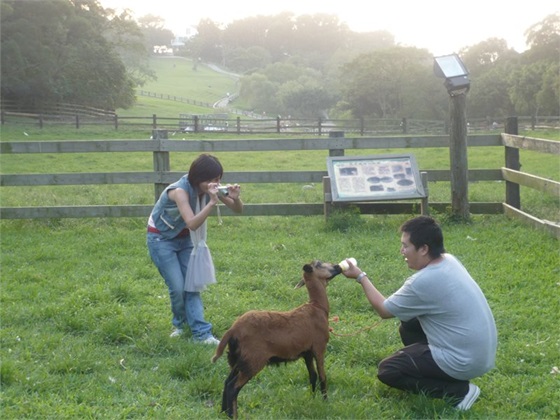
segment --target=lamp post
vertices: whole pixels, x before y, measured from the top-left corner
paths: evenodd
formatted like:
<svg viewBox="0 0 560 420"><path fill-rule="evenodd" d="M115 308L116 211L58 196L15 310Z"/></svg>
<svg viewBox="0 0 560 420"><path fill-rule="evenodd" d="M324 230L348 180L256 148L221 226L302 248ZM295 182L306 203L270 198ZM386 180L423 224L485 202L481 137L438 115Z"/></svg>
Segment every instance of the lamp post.
<svg viewBox="0 0 560 420"><path fill-rule="evenodd" d="M468 77L468 71L457 54L445 55L447 56L434 57L434 72L436 76L445 78L444 84L450 97L450 103L449 107L450 113L450 154L452 215L457 219L469 220L468 183L467 138L466 101L466 95L470 87L470 81Z"/></svg>

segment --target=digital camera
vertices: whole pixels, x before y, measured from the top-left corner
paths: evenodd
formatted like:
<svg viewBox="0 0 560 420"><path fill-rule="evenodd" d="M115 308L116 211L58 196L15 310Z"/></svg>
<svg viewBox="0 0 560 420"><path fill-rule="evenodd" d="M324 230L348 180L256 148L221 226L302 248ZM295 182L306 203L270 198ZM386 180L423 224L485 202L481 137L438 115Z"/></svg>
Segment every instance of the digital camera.
<svg viewBox="0 0 560 420"><path fill-rule="evenodd" d="M218 186L218 194L222 196L228 196L229 193L228 188L227 186Z"/></svg>

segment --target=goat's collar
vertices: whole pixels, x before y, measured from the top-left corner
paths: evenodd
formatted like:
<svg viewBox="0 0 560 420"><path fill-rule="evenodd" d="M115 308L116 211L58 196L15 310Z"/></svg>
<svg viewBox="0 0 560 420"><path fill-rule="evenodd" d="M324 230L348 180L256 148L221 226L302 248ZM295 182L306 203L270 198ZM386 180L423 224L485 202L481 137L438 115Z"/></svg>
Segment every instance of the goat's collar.
<svg viewBox="0 0 560 420"><path fill-rule="evenodd" d="M310 304L322 310L328 317L329 312L330 311L326 308L322 306L322 305L315 301L311 301Z"/></svg>

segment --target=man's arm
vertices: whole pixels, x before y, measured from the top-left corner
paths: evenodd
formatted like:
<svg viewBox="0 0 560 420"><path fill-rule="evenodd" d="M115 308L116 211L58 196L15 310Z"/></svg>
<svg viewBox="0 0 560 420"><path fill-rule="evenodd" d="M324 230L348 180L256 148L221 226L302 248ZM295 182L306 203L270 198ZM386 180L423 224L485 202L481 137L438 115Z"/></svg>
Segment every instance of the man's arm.
<svg viewBox="0 0 560 420"><path fill-rule="evenodd" d="M349 268L342 273L348 278L354 279L359 283L360 283L369 302L382 319L393 318L395 316L387 310L383 304L386 299L377 289L373 284L367 274L358 267L353 264L352 261L346 260L348 262Z"/></svg>
<svg viewBox="0 0 560 420"><path fill-rule="evenodd" d="M366 274L361 278L360 283L368 300L372 306L374 308L381 318L385 319L395 317L384 307L384 302L386 299L377 289Z"/></svg>

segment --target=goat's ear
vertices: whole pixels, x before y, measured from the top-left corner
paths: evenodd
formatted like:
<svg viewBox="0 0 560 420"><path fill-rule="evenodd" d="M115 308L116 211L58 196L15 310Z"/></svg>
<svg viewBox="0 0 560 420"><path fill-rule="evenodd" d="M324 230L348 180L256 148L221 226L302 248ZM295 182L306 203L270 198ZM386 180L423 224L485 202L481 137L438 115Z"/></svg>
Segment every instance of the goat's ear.
<svg viewBox="0 0 560 420"><path fill-rule="evenodd" d="M307 273L312 273L313 271L313 266L309 264L305 264L303 267L303 271L305 271Z"/></svg>

